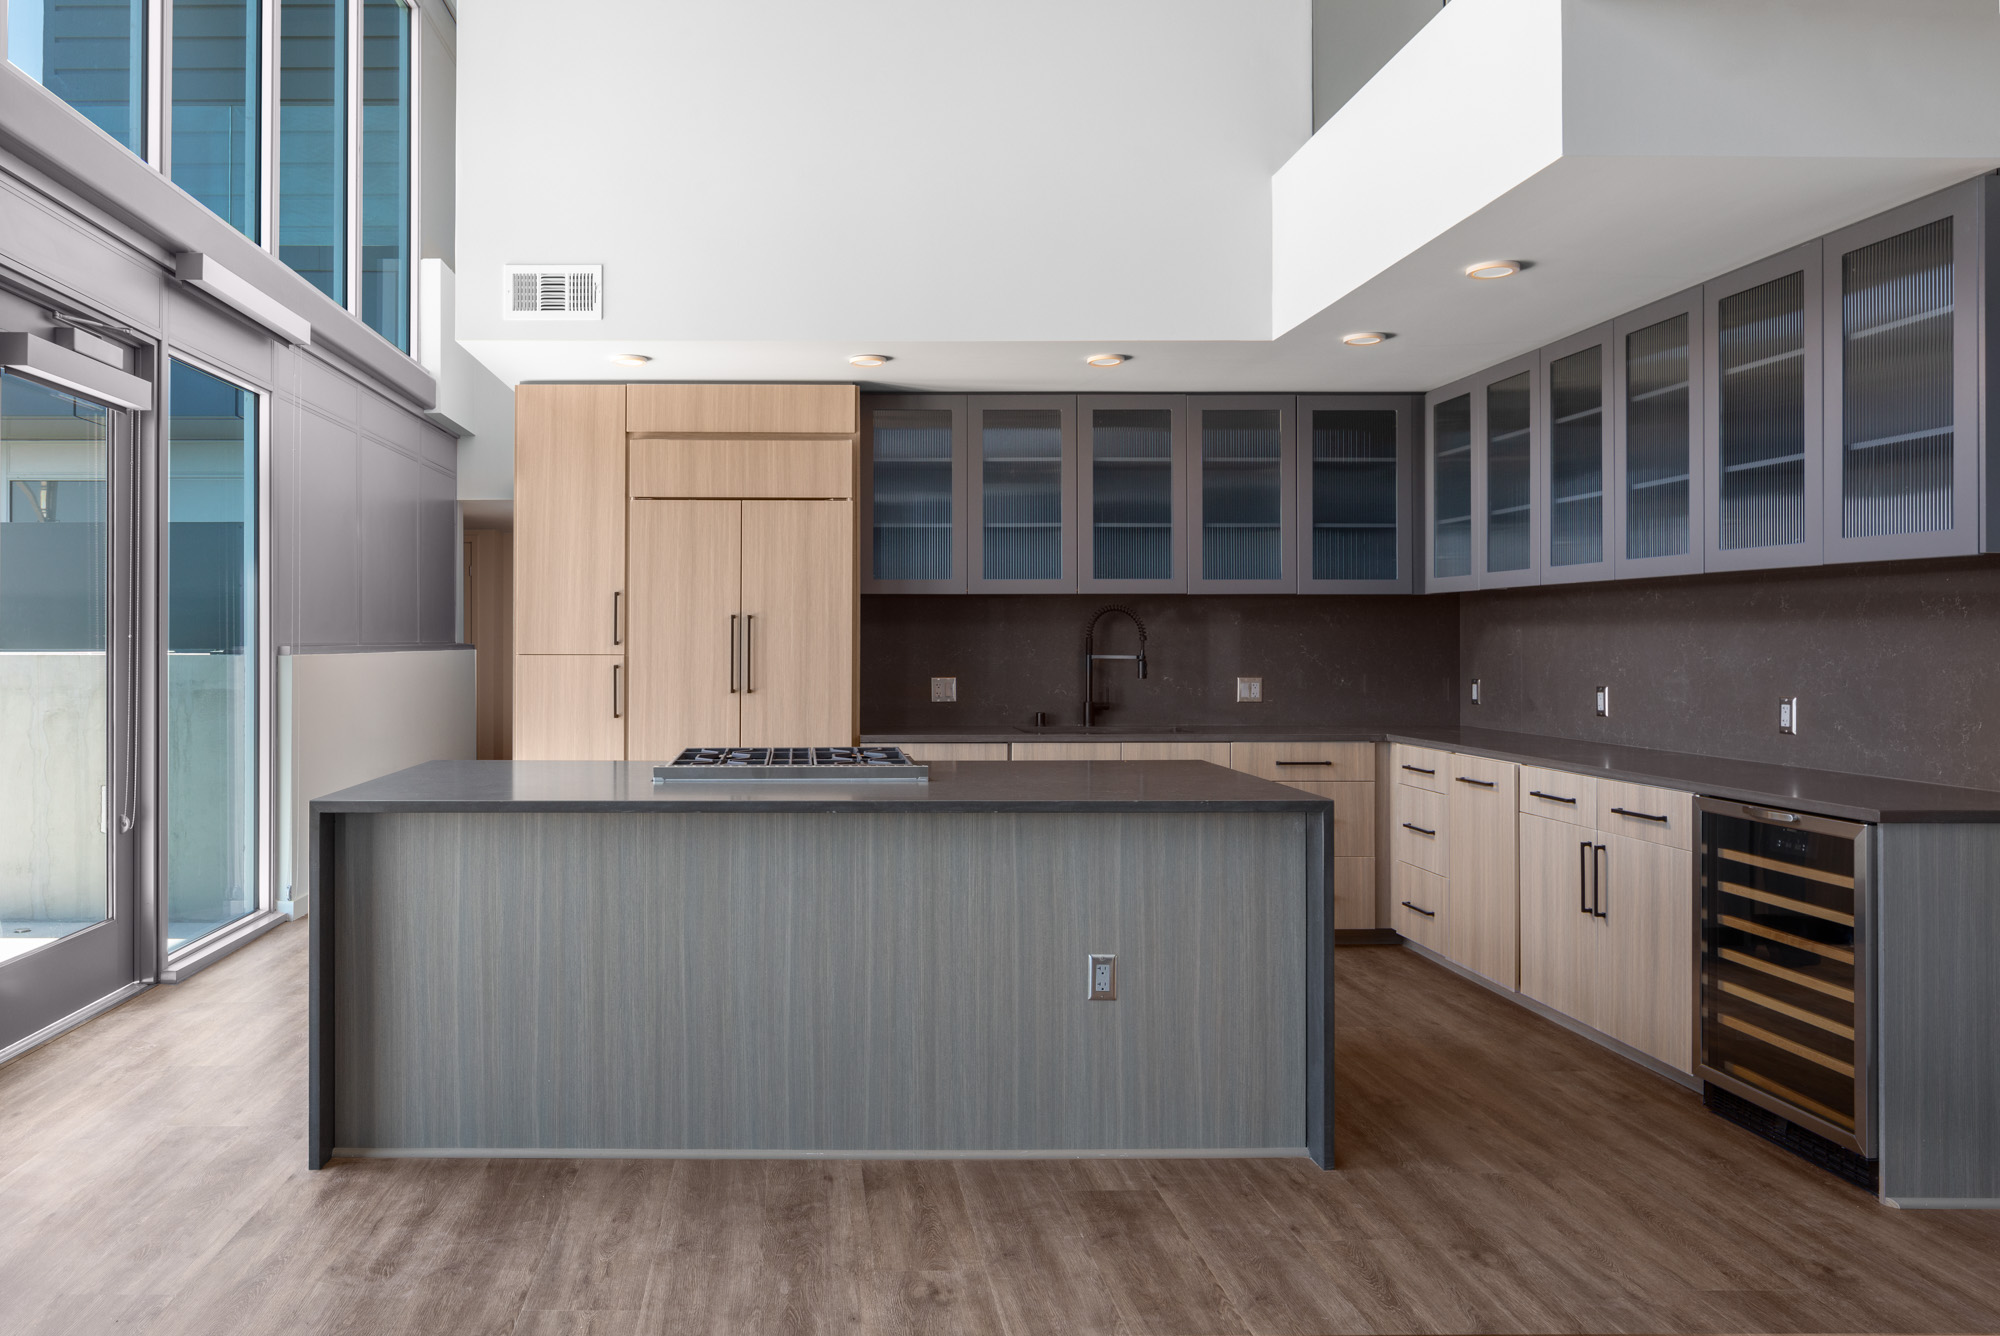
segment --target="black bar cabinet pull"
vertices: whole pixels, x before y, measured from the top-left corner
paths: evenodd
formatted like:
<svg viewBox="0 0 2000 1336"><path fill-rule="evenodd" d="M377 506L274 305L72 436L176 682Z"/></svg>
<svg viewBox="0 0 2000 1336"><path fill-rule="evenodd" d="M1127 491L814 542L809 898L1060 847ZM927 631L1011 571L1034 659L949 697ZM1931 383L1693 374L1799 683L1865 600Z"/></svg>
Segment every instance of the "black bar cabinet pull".
<svg viewBox="0 0 2000 1336"><path fill-rule="evenodd" d="M1401 902L1403 906L1429 918L1436 918L1435 912L1426 910L1419 907L1407 900Z"/></svg>
<svg viewBox="0 0 2000 1336"><path fill-rule="evenodd" d="M1407 764L1403 764L1401 768L1406 771L1426 775L1435 775L1435 769L1428 769Z"/></svg>
<svg viewBox="0 0 2000 1336"><path fill-rule="evenodd" d="M754 614L744 614L743 667L743 690L745 694L754 693L753 647L754 643Z"/></svg>
<svg viewBox="0 0 2000 1336"><path fill-rule="evenodd" d="M1608 846L1596 843L1592 860L1592 892L1593 908L1592 912L1595 917L1608 920L1608 910L1602 907L1603 902L1604 882L1608 880L1601 865L1601 861L1608 862ZM1599 855L1606 855L1605 859L1600 860Z"/></svg>
<svg viewBox="0 0 2000 1336"><path fill-rule="evenodd" d="M1463 776L1457 777L1458 782L1465 783L1472 785L1489 788L1496 788L1496 781L1485 781Z"/></svg>
<svg viewBox="0 0 2000 1336"><path fill-rule="evenodd" d="M729 691L733 694L739 693L739 645L738 630L739 614L731 614L729 618Z"/></svg>
<svg viewBox="0 0 2000 1336"><path fill-rule="evenodd" d="M1578 800L1573 797L1566 797L1547 793L1537 790L1530 790L1530 796L1570 805L1576 805Z"/></svg>
<svg viewBox="0 0 2000 1336"><path fill-rule="evenodd" d="M1616 814L1634 818L1662 823L1669 823L1670 817L1666 815L1658 815L1634 811L1620 807L1612 807L1611 811Z"/></svg>
<svg viewBox="0 0 2000 1336"><path fill-rule="evenodd" d="M612 701L614 718L622 718L622 694L621 689L622 665L614 664L612 668Z"/></svg>
<svg viewBox="0 0 2000 1336"><path fill-rule="evenodd" d="M1420 827L1408 822L1404 822L1402 827L1426 836L1434 837L1436 833L1434 829L1428 829Z"/></svg>
<svg viewBox="0 0 2000 1336"><path fill-rule="evenodd" d="M1592 842L1584 841L1580 843L1579 870L1579 912L1585 914L1592 913L1590 902L1589 888Z"/></svg>
<svg viewBox="0 0 2000 1336"><path fill-rule="evenodd" d="M622 591L614 591L614 596L612 614L612 644L617 645L622 644L621 620L621 613Z"/></svg>
<svg viewBox="0 0 2000 1336"><path fill-rule="evenodd" d="M1278 760L1273 763L1281 767L1331 767L1334 763L1329 760Z"/></svg>

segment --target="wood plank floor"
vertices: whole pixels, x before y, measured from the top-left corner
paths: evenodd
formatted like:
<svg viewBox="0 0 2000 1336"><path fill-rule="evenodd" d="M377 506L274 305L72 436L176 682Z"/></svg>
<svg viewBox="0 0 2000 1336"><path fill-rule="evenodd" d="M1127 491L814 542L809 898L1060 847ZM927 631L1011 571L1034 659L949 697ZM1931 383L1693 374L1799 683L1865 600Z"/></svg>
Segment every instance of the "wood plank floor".
<svg viewBox="0 0 2000 1336"><path fill-rule="evenodd" d="M1407 953L1388 947L1338 953L1339 1169L1323 1174L1304 1161L351 1161L311 1174L305 1164L305 925L283 928L183 985L153 991L0 1071L0 1331L23 1333L532 1333L536 1336L670 1332L1283 1333L1393 1331L1993 1332L2000 1329L2000 1215L1894 1211L1702 1112L1694 1096Z"/></svg>

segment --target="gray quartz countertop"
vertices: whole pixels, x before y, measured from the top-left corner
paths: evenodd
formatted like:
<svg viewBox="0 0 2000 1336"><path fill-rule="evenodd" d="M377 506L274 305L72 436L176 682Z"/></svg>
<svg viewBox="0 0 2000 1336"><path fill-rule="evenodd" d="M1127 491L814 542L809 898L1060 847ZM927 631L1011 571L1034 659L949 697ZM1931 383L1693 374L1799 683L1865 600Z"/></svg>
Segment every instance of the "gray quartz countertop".
<svg viewBox="0 0 2000 1336"><path fill-rule="evenodd" d="M1711 797L1803 811L1861 822L2000 822L2000 792L1500 731L1453 727L1363 728L1342 729L1047 730L871 735L865 741L917 743L1026 742L1183 742L1245 740L1404 742L1684 790Z"/></svg>
<svg viewBox="0 0 2000 1336"><path fill-rule="evenodd" d="M1255 811L1317 813L1332 809L1328 799L1200 761L1084 762L930 762L927 783L875 779L846 781L754 780L652 782L652 762L486 761L433 761L314 799L313 814L413 812L719 812L912 812Z"/></svg>

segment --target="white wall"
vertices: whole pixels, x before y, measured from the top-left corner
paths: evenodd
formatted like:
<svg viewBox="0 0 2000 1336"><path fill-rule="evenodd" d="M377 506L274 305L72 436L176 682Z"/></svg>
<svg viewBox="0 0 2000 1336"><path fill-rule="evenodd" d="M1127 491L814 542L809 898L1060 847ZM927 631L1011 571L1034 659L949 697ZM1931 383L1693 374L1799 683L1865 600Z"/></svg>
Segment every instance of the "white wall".
<svg viewBox="0 0 2000 1336"><path fill-rule="evenodd" d="M310 831L308 805L313 798L429 760L475 757L474 653L472 649L288 655L279 659L280 895L290 886L294 914L306 913L310 887Z"/></svg>
<svg viewBox="0 0 2000 1336"><path fill-rule="evenodd" d="M1269 176L1310 134L1310 0L1221 5L1200 0L1014 0L1002 5L932 0L735 0L607 0L564 8L556 25L544 0L480 0L459 22L459 338L492 339L890 340L1261 339L1269 337ZM505 323L498 317L501 263L602 262L607 290L603 324Z"/></svg>

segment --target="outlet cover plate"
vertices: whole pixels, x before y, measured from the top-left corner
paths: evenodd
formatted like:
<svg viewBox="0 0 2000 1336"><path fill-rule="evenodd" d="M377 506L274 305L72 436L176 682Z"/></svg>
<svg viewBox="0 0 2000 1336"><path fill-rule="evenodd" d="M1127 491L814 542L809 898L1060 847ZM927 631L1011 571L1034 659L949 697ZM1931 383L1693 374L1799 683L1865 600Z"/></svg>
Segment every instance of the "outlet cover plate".
<svg viewBox="0 0 2000 1336"><path fill-rule="evenodd" d="M1598 717L1609 717L1609 686L1597 686L1595 693L1595 712Z"/></svg>
<svg viewBox="0 0 2000 1336"><path fill-rule="evenodd" d="M1117 1000L1116 954L1091 953L1088 958L1089 967L1087 1000L1092 1002Z"/></svg>
<svg viewBox="0 0 2000 1336"><path fill-rule="evenodd" d="M1237 677L1236 682L1236 699L1238 703L1259 703L1263 700L1261 675L1256 677Z"/></svg>
<svg viewBox="0 0 2000 1336"><path fill-rule="evenodd" d="M1779 715L1779 730L1781 734L1796 735L1798 731L1798 698L1794 696L1781 697Z"/></svg>
<svg viewBox="0 0 2000 1336"><path fill-rule="evenodd" d="M957 678L953 677L931 677L931 698L932 703L954 703L957 698Z"/></svg>

